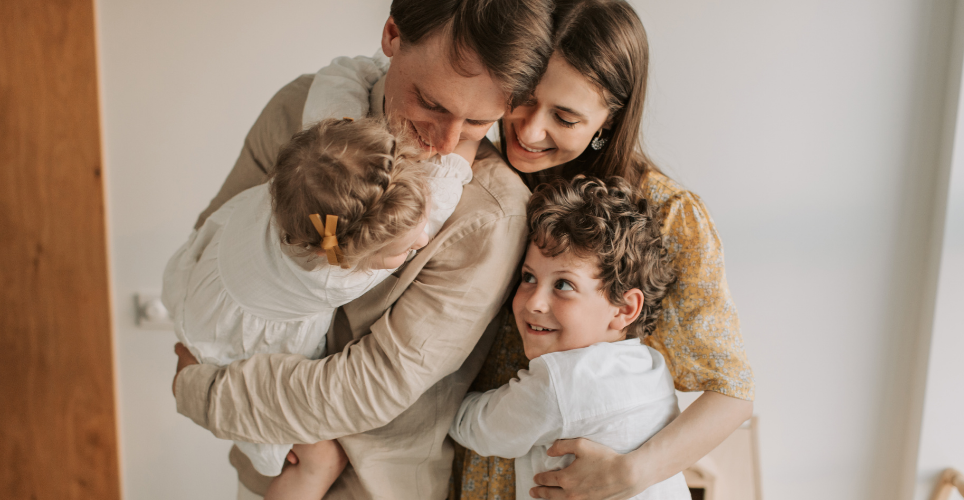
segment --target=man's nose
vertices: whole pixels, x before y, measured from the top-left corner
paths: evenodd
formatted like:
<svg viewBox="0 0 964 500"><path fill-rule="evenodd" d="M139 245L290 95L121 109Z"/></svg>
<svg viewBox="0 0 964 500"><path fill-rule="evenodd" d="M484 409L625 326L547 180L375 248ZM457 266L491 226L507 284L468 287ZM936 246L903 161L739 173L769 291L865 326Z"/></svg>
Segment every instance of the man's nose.
<svg viewBox="0 0 964 500"><path fill-rule="evenodd" d="M450 120L438 124L437 137L435 137L433 145L440 155L446 155L453 152L459 141L461 134L461 122L454 120Z"/></svg>

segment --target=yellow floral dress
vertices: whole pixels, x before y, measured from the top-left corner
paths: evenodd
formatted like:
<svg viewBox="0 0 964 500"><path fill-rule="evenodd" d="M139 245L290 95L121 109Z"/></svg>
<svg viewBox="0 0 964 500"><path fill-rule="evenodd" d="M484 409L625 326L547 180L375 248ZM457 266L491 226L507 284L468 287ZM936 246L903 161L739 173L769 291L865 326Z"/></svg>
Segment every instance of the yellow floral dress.
<svg viewBox="0 0 964 500"><path fill-rule="evenodd" d="M701 199L661 173L651 171L642 185L651 201L659 207L663 220L662 232L677 278L664 298L662 312L653 334L642 340L663 355L673 376L676 388L681 391L712 391L751 401L754 396L753 374L746 358L737 312L726 283L722 246L713 222ZM449 500L510 500L516 498L513 460L496 457L484 457L457 445ZM509 304L500 313L501 327L481 371L470 390L475 391L491 390L507 383L529 365Z"/></svg>

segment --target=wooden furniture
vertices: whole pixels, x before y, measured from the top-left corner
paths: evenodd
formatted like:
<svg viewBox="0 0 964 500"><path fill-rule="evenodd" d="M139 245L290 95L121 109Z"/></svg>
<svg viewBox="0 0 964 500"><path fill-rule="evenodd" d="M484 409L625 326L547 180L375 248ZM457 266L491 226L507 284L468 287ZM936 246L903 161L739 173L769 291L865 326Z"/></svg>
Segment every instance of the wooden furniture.
<svg viewBox="0 0 964 500"><path fill-rule="evenodd" d="M949 468L944 470L940 477L939 481L931 497L931 500L946 500L950 497L952 490L956 488L959 493L964 497L964 474L952 468Z"/></svg>
<svg viewBox="0 0 964 500"><path fill-rule="evenodd" d="M120 498L106 232L100 141L94 6L93 0L1 0L0 5L0 284L0 479L0 499L116 500Z"/></svg>
<svg viewBox="0 0 964 500"><path fill-rule="evenodd" d="M757 417L753 416L716 448L691 467L683 472L690 490L694 490L694 499L701 495L702 500L762 500L757 430Z"/></svg>

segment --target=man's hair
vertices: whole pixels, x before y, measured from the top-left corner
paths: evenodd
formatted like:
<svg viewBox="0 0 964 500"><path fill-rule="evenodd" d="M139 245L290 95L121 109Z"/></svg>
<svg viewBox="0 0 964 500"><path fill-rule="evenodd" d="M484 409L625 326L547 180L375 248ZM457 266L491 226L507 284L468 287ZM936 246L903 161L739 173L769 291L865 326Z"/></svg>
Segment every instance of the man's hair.
<svg viewBox="0 0 964 500"><path fill-rule="evenodd" d="M642 337L652 333L661 307L661 302L668 288L675 280L667 253L662 243L660 218L655 208L638 190L620 177L611 177L604 181L597 178L578 175L571 182L560 179L537 187L527 207L529 238L546 256L554 257L567 252L577 258L595 261L599 269L600 288L610 303L622 307L624 293L634 288L641 290L644 296L644 303L640 315L626 330L627 337Z"/></svg>
<svg viewBox="0 0 964 500"><path fill-rule="evenodd" d="M528 98L544 72L552 51L552 12L554 5L553 0L393 0L390 13L399 29L402 43L415 44L438 32L447 33L450 41L450 58L456 71L465 76L475 76L465 70L466 62L476 56L493 78L500 83L511 105L515 106Z"/></svg>
<svg viewBox="0 0 964 500"><path fill-rule="evenodd" d="M320 251L323 238L308 217L312 214L319 214L323 222L328 214L338 216L336 235L346 266L367 267L368 259L381 249L419 225L424 218L428 197L424 166L416 160L418 151L395 138L389 131L385 122L379 119L327 119L297 134L281 150L270 180L273 214L283 242L302 253Z"/></svg>

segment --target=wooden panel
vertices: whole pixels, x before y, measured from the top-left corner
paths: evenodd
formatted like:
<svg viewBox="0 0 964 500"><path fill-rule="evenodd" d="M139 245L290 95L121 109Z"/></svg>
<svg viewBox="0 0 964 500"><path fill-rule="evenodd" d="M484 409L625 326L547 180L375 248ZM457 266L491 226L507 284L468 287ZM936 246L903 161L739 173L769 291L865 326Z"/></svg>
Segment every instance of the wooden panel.
<svg viewBox="0 0 964 500"><path fill-rule="evenodd" d="M114 499L120 498L115 420L105 226L97 96L93 0L1 0L0 5L0 498L45 500Z"/></svg>

